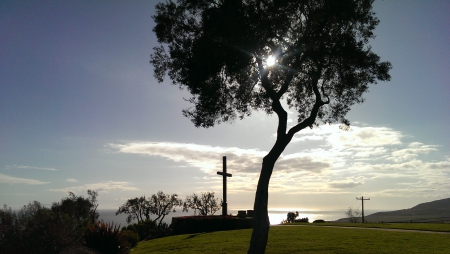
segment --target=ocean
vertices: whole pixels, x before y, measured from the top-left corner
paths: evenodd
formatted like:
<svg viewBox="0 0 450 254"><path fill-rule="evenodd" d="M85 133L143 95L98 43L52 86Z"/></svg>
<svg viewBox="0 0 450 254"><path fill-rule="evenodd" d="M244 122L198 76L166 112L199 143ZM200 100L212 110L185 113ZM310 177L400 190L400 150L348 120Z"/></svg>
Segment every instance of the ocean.
<svg viewBox="0 0 450 254"><path fill-rule="evenodd" d="M344 213L348 210L344 209L340 210L318 211L304 211L292 209L293 210L275 210L277 209L269 210L269 214L270 224L273 225L280 224L282 220L286 219L288 212L292 212L299 211L299 218L303 218L307 217L309 220L309 222L320 219L327 221L332 221L347 217ZM103 220L105 222L112 222L116 224L120 224L121 227L128 225L126 221L127 215L124 214L114 215L117 210L103 209L99 211L99 220ZM163 221L169 224L171 223L172 217L186 216L193 215L193 212L182 212L179 209L176 213L171 212L165 217ZM365 214L369 215L376 212L379 212L379 210L365 210ZM230 214L236 215L238 210L233 209L229 209L228 212ZM220 209L215 215L221 215L221 210ZM154 219L156 218L154 215L150 217Z"/></svg>

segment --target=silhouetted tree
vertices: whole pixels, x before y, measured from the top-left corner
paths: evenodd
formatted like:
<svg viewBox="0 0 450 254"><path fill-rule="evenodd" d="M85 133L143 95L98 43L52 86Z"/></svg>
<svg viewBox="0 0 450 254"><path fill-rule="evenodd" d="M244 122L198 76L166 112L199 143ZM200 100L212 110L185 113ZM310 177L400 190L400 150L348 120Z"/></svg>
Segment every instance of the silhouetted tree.
<svg viewBox="0 0 450 254"><path fill-rule="evenodd" d="M180 0L175 2L170 0L156 5L156 13L153 17L156 23L154 30L160 45L155 48L150 61L154 68L154 76L161 83L167 74L174 84L187 89L193 96L188 100L194 106L182 112L198 127L210 127L220 123L251 115L252 110L261 110L269 114L275 113L278 117L277 138L275 144L263 160L254 202L254 224L249 253L264 253L270 224L267 210L269 182L275 163L295 134L304 128L316 126L320 123L342 123L346 129L350 122L344 117L353 104L364 102L363 94L368 91L369 84L390 80L389 71L392 65L388 62L380 62L380 57L373 52L368 42L375 37L373 31L379 22L372 10L372 0ZM282 100L298 113L298 123L288 130L287 125L288 114L282 105Z"/></svg>
<svg viewBox="0 0 450 254"><path fill-rule="evenodd" d="M154 221L159 221L158 226L161 226L164 218L167 215L172 211L172 212L176 212L176 207L180 207L183 203L181 199L179 199L177 194L171 194L173 195L165 194L161 191L157 192L159 193L153 195L150 199L151 209L151 213L157 215L157 217Z"/></svg>
<svg viewBox="0 0 450 254"><path fill-rule="evenodd" d="M187 196L185 201L183 205L183 211L187 211L186 212L190 209L194 209L194 215L196 215L198 210L199 215L205 216L210 215L214 215L217 211L221 209L222 205L222 202L219 202L218 198L214 199L214 192L209 192L203 193L202 191L201 196L199 196L195 193L191 196Z"/></svg>
<svg viewBox="0 0 450 254"><path fill-rule="evenodd" d="M96 202L97 192L88 190L89 198L78 197L73 193L69 192L69 197L61 199L61 201L53 203L51 208L46 208L36 201L31 202L16 212L5 206L0 212L0 253L59 253L66 248L70 246L83 245L83 232L92 218L98 219L98 214L96 211ZM95 199L95 204L91 202Z"/></svg>
<svg viewBox="0 0 450 254"><path fill-rule="evenodd" d="M169 214L172 210L174 213L176 207L182 206L182 200L178 198L178 194L164 194L161 190L157 194L153 194L150 198L145 198L145 196L138 198L129 199L124 205L120 206L116 214L117 215L123 213L128 215L127 219L127 223L131 223L133 220L137 219L138 223L142 222L146 220L150 220L150 215L155 215L158 217L154 220L159 222L158 224L160 227L165 216Z"/></svg>
<svg viewBox="0 0 450 254"><path fill-rule="evenodd" d="M56 213L63 213L68 215L77 222L80 227L85 226L88 222L92 222L98 219L99 214L96 210L98 206L97 201L97 197L98 195L96 191L88 190L87 192L89 197L85 199L82 195L77 197L73 192L69 192L69 198L64 198L59 202L54 202L52 205L51 210Z"/></svg>
<svg viewBox="0 0 450 254"><path fill-rule="evenodd" d="M297 212L293 213L295 212L288 212L286 221L288 222L286 223L293 223L295 220L299 215L298 210Z"/></svg>
<svg viewBox="0 0 450 254"><path fill-rule="evenodd" d="M137 197L132 199L128 199L123 205L119 207L118 211L116 211L116 215L124 213L124 214L128 214L127 218L126 219L127 223L131 223L135 218L138 222L138 223L143 221L145 220L149 220L150 218L151 210L150 203L144 196L139 198Z"/></svg>
<svg viewBox="0 0 450 254"><path fill-rule="evenodd" d="M357 209L352 209L350 206L345 213L345 214L349 220L350 223L357 223L359 219L361 216L361 212Z"/></svg>

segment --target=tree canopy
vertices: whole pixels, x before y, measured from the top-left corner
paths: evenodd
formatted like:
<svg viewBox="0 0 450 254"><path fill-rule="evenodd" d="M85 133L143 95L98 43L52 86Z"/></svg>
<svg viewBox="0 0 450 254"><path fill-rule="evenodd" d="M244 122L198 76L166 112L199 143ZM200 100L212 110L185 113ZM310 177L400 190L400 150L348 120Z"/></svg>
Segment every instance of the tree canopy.
<svg viewBox="0 0 450 254"><path fill-rule="evenodd" d="M274 112L274 102L284 98L288 105L298 111L298 122L308 126L315 124L339 122L349 124L345 116L352 104L364 102L363 93L368 91L368 84L391 79L388 72L391 67L390 62L380 62L380 57L376 55L368 44L374 36L373 31L379 21L371 10L372 0L319 1L315 0L281 0L277 1L251 0L181 0L157 4L154 19L156 23L154 30L160 44L151 56L155 76L161 83L167 74L173 83L189 90L192 96L189 100L194 106L182 112L198 127L211 127L218 123L225 122L250 115L253 110L263 110L270 114ZM271 55L276 59L275 64L269 67L266 61ZM310 118L312 111L317 111L314 118Z"/></svg>

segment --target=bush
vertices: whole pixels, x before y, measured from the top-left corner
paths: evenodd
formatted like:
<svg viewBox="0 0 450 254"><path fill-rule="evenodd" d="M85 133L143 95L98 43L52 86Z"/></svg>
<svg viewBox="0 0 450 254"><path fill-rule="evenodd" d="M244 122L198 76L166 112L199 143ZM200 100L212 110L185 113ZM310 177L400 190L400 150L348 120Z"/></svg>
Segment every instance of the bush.
<svg viewBox="0 0 450 254"><path fill-rule="evenodd" d="M172 230L171 229L168 225L168 224L163 222L158 226L155 221L151 220L146 220L144 221L140 221L140 222L129 225L124 229L129 230L130 230L138 234L139 235L139 239L144 240L159 238L171 235Z"/></svg>
<svg viewBox="0 0 450 254"><path fill-rule="evenodd" d="M171 227L172 225L173 234L177 235L178 234L198 233L203 232L210 232L217 231L232 230L252 228L253 226L253 219L241 219L231 216L187 216L183 217L177 217L173 218Z"/></svg>
<svg viewBox="0 0 450 254"><path fill-rule="evenodd" d="M130 245L122 235L121 231L119 230L119 226L115 227L114 223L109 223L99 222L95 221L93 224L89 223L86 230L84 235L85 245L89 248L93 250L97 251L101 253L118 253L122 254L129 253Z"/></svg>
<svg viewBox="0 0 450 254"><path fill-rule="evenodd" d="M130 244L130 248L132 248L136 246L139 241L139 235L135 232L131 230L126 230L126 229L121 231L122 237Z"/></svg>
<svg viewBox="0 0 450 254"><path fill-rule="evenodd" d="M60 213L56 213L49 209L44 207L39 202L35 201L25 206L16 213L5 206L0 212L1 229L0 230L0 253L58 253L68 246L82 243L82 232L79 231L76 223L71 217L66 214Z"/></svg>
<svg viewBox="0 0 450 254"><path fill-rule="evenodd" d="M317 219L319 220L314 220L313 223L324 223L326 222L322 219Z"/></svg>
<svg viewBox="0 0 450 254"><path fill-rule="evenodd" d="M303 218L294 220L294 222L307 223L309 223L309 221L308 217Z"/></svg>

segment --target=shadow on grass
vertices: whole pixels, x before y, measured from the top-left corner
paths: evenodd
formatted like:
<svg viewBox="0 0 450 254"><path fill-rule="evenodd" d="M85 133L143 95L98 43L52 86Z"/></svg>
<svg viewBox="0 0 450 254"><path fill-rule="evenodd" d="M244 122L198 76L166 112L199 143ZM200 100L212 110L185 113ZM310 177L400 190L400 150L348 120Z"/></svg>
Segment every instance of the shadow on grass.
<svg viewBox="0 0 450 254"><path fill-rule="evenodd" d="M199 235L204 234L205 233L195 233L197 234L192 234L186 237L184 240L191 239Z"/></svg>

